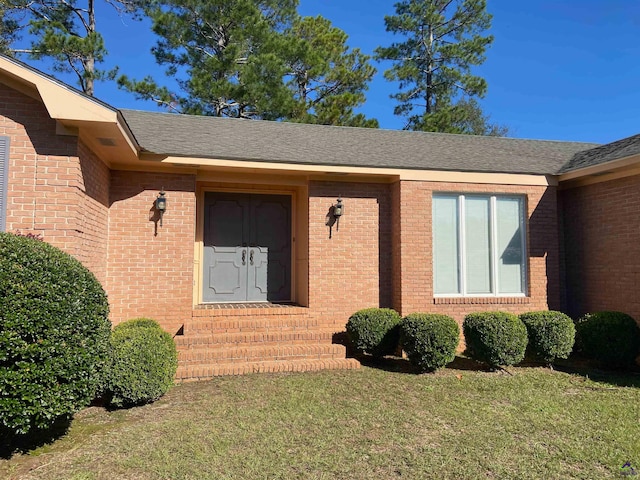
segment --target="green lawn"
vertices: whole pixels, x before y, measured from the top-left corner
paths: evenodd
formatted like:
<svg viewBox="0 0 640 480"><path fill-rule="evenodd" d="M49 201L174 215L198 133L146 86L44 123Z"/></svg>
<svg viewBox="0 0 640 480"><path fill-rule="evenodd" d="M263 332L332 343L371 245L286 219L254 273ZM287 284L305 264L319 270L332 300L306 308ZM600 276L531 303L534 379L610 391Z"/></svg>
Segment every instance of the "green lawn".
<svg viewBox="0 0 640 480"><path fill-rule="evenodd" d="M455 479L545 479L564 478L591 479L624 478L619 468L628 461L640 472L640 378L636 375L618 376L569 374L542 368L510 368L509 373L447 368L435 374L417 375L400 371L397 360L383 369L365 367L357 371L257 375L218 378L212 381L175 386L162 400L144 407L110 412L94 406L77 414L67 435L53 443L0 462L0 478L93 479Z"/></svg>

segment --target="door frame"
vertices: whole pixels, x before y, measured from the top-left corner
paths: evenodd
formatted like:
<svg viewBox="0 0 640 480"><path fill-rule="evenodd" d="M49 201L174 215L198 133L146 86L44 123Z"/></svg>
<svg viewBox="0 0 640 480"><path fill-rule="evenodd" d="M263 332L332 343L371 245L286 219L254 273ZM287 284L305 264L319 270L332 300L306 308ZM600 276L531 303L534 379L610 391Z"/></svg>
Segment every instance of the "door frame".
<svg viewBox="0 0 640 480"><path fill-rule="evenodd" d="M196 190L196 227L195 236L193 298L194 305L215 305L216 302L203 302L204 256L204 198L206 192L237 193L263 195L287 195L291 197L291 227L290 231L291 257L291 295L290 302L296 303L296 267L295 262L297 246L295 242L295 232L297 232L297 190L278 187L274 188L256 187L225 187L205 185L197 185ZM220 302L224 303L234 303L232 302Z"/></svg>

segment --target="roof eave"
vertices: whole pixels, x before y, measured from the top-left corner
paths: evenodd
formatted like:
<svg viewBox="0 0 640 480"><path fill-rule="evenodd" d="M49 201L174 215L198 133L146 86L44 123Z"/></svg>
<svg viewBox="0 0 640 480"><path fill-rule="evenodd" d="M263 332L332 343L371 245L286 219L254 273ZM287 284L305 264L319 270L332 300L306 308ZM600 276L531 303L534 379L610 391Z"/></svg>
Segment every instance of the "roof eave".
<svg viewBox="0 0 640 480"><path fill-rule="evenodd" d="M592 165L558 174L558 180L560 183L569 181L578 180L585 177L602 176L615 171L627 170L640 165L640 154L635 154L595 165Z"/></svg>
<svg viewBox="0 0 640 480"><path fill-rule="evenodd" d="M555 186L557 182L554 176L541 174L486 172L399 168L389 167L375 167L290 163L232 159L207 158L179 156L163 156L144 154L140 158L147 163L168 164L177 167L190 167L227 170L234 171L245 171L269 173L285 172L306 175L331 174L351 177L384 177L390 180L427 181L437 182L527 185Z"/></svg>
<svg viewBox="0 0 640 480"><path fill-rule="evenodd" d="M77 134L96 150L104 150L105 159L123 157L132 160L137 159L139 147L121 114L118 110L98 100L88 96L23 63L5 56L0 55L0 75L6 78L10 87L18 87L24 93L34 92L31 96L42 101L50 117L55 120L65 128L58 129L58 133L69 134ZM117 141L117 150L102 149L99 143L95 142L98 137L115 137ZM83 136L83 131L88 132Z"/></svg>

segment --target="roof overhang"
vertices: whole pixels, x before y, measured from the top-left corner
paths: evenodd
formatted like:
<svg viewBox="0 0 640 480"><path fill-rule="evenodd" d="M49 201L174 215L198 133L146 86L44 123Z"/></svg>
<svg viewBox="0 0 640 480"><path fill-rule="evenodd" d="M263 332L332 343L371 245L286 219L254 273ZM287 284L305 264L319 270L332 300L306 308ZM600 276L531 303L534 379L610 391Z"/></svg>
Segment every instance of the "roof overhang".
<svg viewBox="0 0 640 480"><path fill-rule="evenodd" d="M101 158L109 164L121 162L130 162L138 159L138 147L133 137L119 111L68 86L42 73L8 57L0 56L0 81L8 86L42 102L51 118L57 121L57 133L63 135L77 135L85 143Z"/></svg>
<svg viewBox="0 0 640 480"><path fill-rule="evenodd" d="M578 169L558 175L558 181L561 186L567 188L592 184L640 174L640 154L625 157L607 162Z"/></svg>
<svg viewBox="0 0 640 480"><path fill-rule="evenodd" d="M141 160L149 165L166 166L172 166L176 168L191 168L203 173L213 171L232 173L257 173L284 175L301 175L316 179L325 179L351 181L358 180L390 182L398 180L506 185L557 186L557 179L553 176L526 174L450 171L362 167L309 164L298 164L256 161L156 155L152 154L141 154Z"/></svg>

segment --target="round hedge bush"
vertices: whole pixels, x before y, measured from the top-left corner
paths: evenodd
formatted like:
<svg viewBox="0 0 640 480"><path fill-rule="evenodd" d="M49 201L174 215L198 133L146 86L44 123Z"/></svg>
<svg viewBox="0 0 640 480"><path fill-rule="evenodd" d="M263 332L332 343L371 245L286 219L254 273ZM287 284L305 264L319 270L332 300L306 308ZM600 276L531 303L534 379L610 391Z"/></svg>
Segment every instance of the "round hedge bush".
<svg viewBox="0 0 640 480"><path fill-rule="evenodd" d="M421 371L434 371L453 361L455 357L455 351L459 342L460 329L457 323L450 316L438 314L415 313L407 316L401 322L401 343L411 363Z"/></svg>
<svg viewBox="0 0 640 480"><path fill-rule="evenodd" d="M638 354L640 343L640 331L636 322L632 317L622 312L610 311L605 311L585 315L576 321L576 344L584 355L601 362L605 365L610 367L619 368L633 365Z"/></svg>
<svg viewBox="0 0 640 480"><path fill-rule="evenodd" d="M516 315L505 312L482 312L466 315L463 324L463 330L467 348L466 353L473 359L486 363L493 368L517 364L524 359L528 340L527 335L527 330L524 324Z"/></svg>
<svg viewBox="0 0 640 480"><path fill-rule="evenodd" d="M367 353L379 358L385 355L393 353L397 347L399 342L399 325L402 320L400 316L395 310L384 308L369 308L358 311L349 318L346 327L347 332L352 343L358 351Z"/></svg>
<svg viewBox="0 0 640 480"><path fill-rule="evenodd" d="M568 358L572 351L575 340L575 328L573 320L564 313L556 311L536 311L521 314L519 318L523 321L527 329L528 335L528 350L532 355L546 363L550 364L559 358Z"/></svg>
<svg viewBox="0 0 640 480"><path fill-rule="evenodd" d="M91 402L99 392L103 378L101 372L108 357L110 328L107 297L99 282L80 262L58 249L40 240L0 232L0 429L21 435L32 430L50 428L59 418L68 417Z"/></svg>
<svg viewBox="0 0 640 480"><path fill-rule="evenodd" d="M175 344L170 334L165 332L154 320L143 318L126 321L114 327L111 337L111 346L112 350L105 395L105 399L109 405L116 407L127 407L152 402L164 395L172 385L177 368L177 352Z"/></svg>

